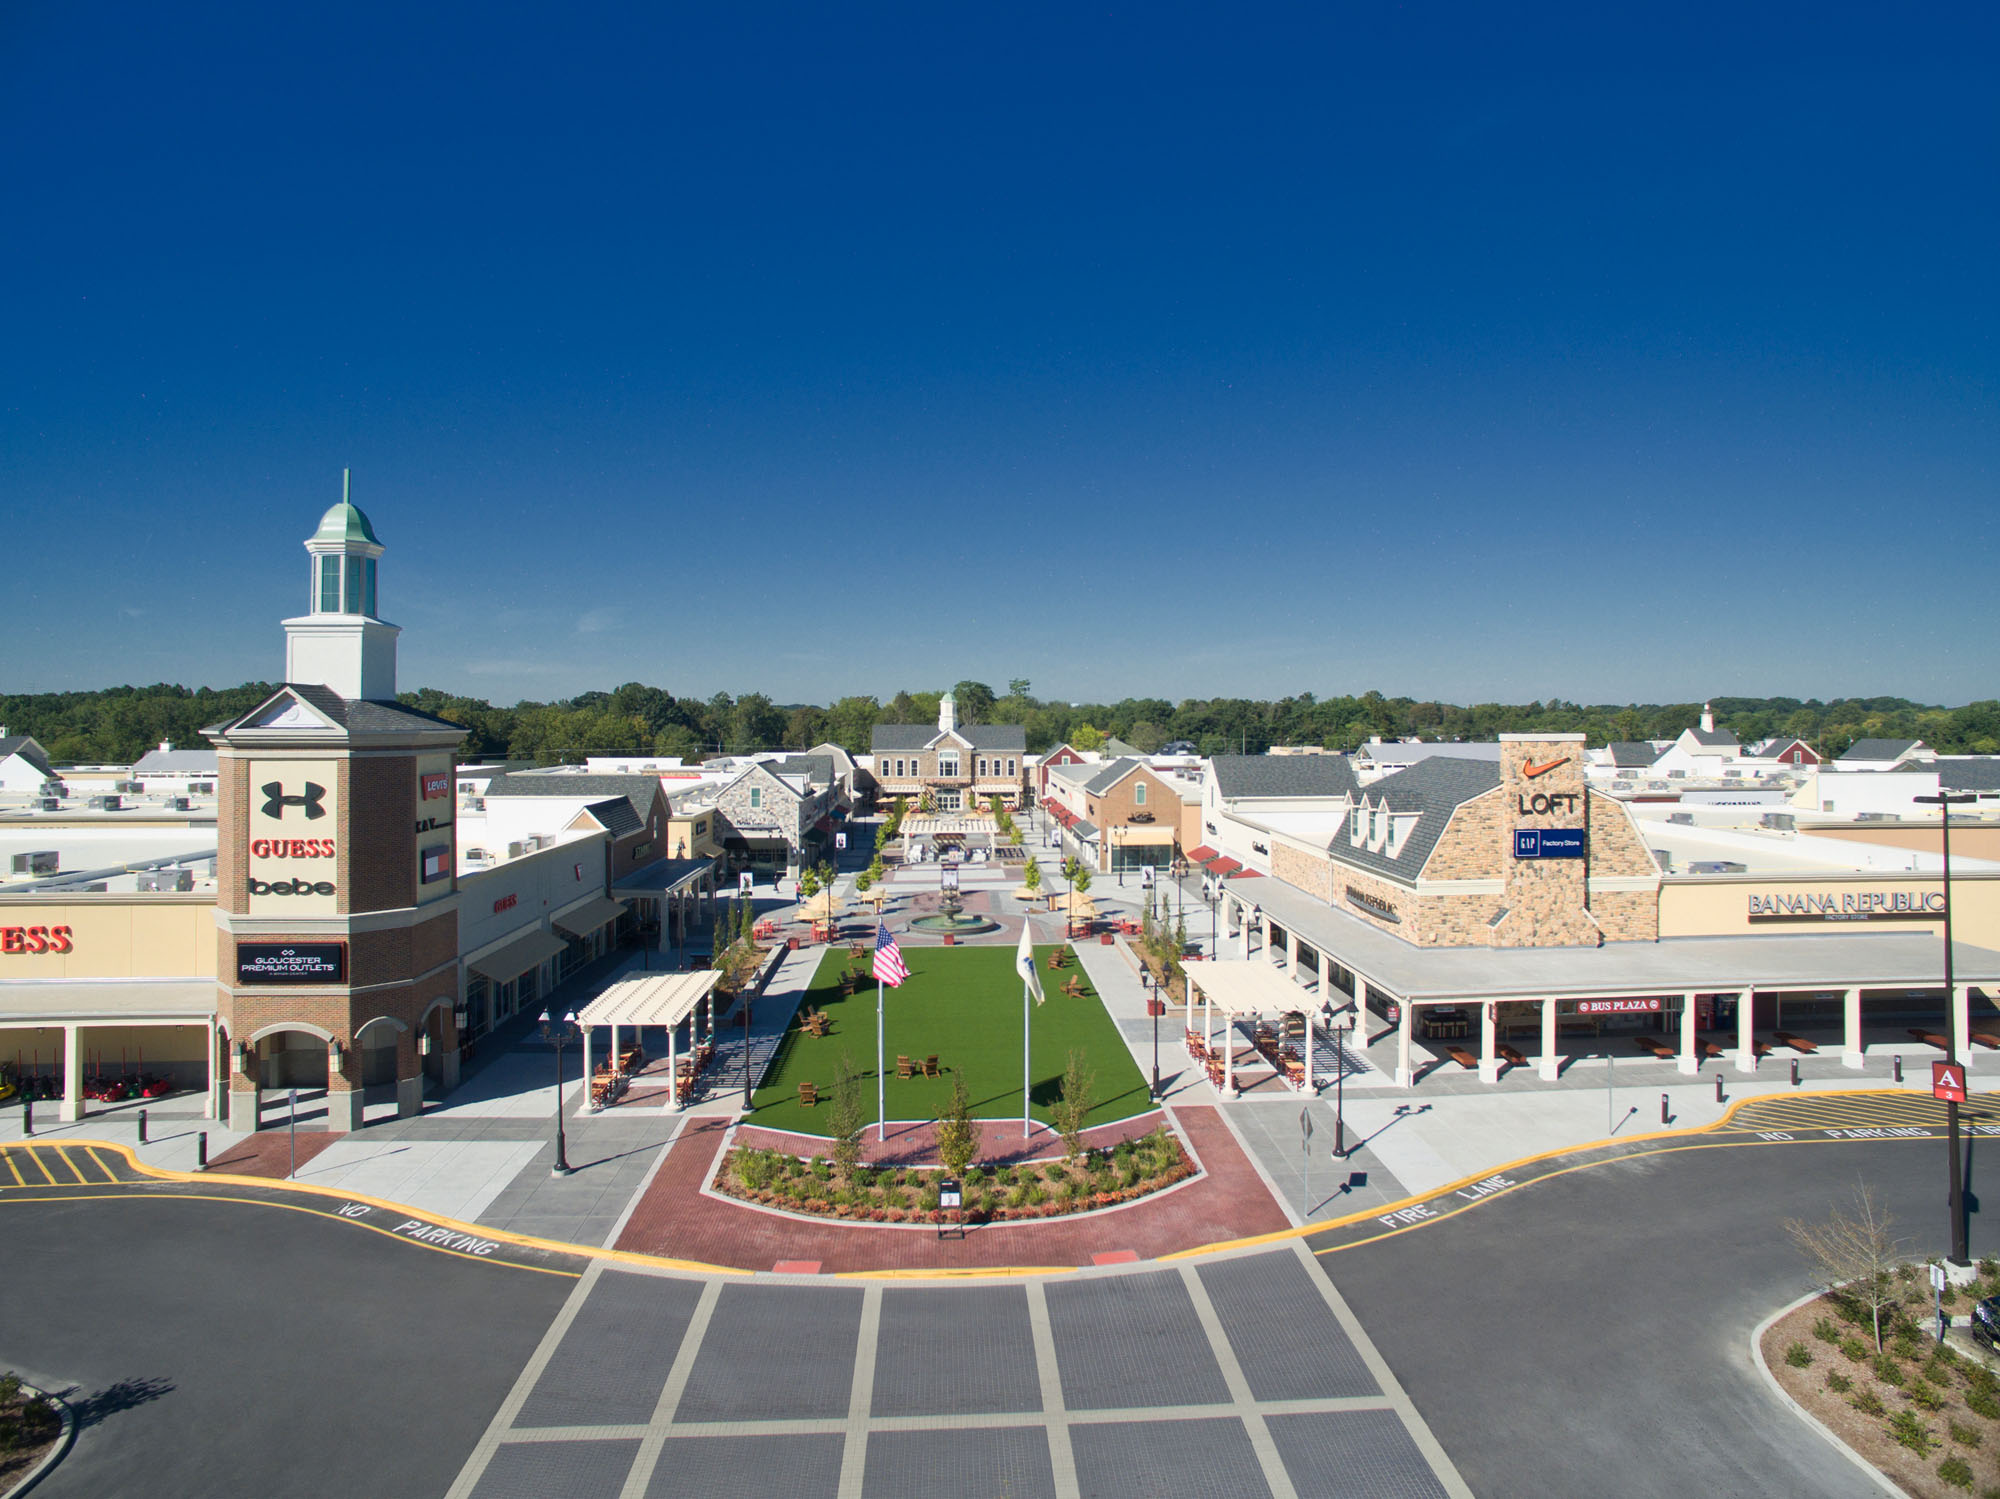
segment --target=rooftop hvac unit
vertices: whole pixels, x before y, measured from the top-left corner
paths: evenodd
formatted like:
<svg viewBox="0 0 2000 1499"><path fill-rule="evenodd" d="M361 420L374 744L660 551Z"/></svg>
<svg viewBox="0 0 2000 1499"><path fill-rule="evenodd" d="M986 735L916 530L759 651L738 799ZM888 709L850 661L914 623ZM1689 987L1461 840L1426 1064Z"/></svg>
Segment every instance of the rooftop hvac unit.
<svg viewBox="0 0 2000 1499"><path fill-rule="evenodd" d="M122 805L120 795L103 795L89 798L88 805L89 809L109 811L121 809Z"/></svg>
<svg viewBox="0 0 2000 1499"><path fill-rule="evenodd" d="M60 799L55 797L43 797L40 803L40 810L47 812L56 812L61 810L62 804Z"/></svg>
<svg viewBox="0 0 2000 1499"><path fill-rule="evenodd" d="M1663 872L1671 872L1673 865L1672 855L1667 849L1653 848L1649 850Z"/></svg>
<svg viewBox="0 0 2000 1499"><path fill-rule="evenodd" d="M18 853L11 856L11 873L18 875L52 875L59 872L59 852L51 850Z"/></svg>
<svg viewBox="0 0 2000 1499"><path fill-rule="evenodd" d="M463 852L463 856L467 863L484 863L489 862L489 855L485 849L477 847L468 847Z"/></svg>
<svg viewBox="0 0 2000 1499"><path fill-rule="evenodd" d="M192 870L183 868L159 870L141 871L136 875L136 888L143 892L161 892L184 893L192 891L194 879Z"/></svg>
<svg viewBox="0 0 2000 1499"><path fill-rule="evenodd" d="M1692 861L1687 868L1689 872L1695 874L1738 874L1747 872L1747 865L1741 862L1722 860Z"/></svg>
<svg viewBox="0 0 2000 1499"><path fill-rule="evenodd" d="M191 795L206 796L211 796L215 794L215 785L211 782L201 782L199 783L190 783L188 789Z"/></svg>
<svg viewBox="0 0 2000 1499"><path fill-rule="evenodd" d="M1883 822L1899 820L1895 814L1878 811L1863 811L1855 814L1855 820L1859 822Z"/></svg>
<svg viewBox="0 0 2000 1499"><path fill-rule="evenodd" d="M104 882L97 882L78 887L80 893L108 893L108 884Z"/></svg>
<svg viewBox="0 0 2000 1499"><path fill-rule="evenodd" d="M486 808L485 798L481 796L474 796L469 798L466 804L466 810L476 812L484 812Z"/></svg>
<svg viewBox="0 0 2000 1499"><path fill-rule="evenodd" d="M525 841L516 840L507 843L507 858L512 859L521 857L527 851L528 845Z"/></svg>
<svg viewBox="0 0 2000 1499"><path fill-rule="evenodd" d="M1667 821L1671 824L1686 826L1694 826L1694 815L1690 812L1675 812L1668 815Z"/></svg>
<svg viewBox="0 0 2000 1499"><path fill-rule="evenodd" d="M122 780L113 782L113 789L119 793L132 794L141 794L143 790L141 783L135 780Z"/></svg>
<svg viewBox="0 0 2000 1499"><path fill-rule="evenodd" d="M1782 813L1766 813L1760 817L1760 826L1769 829L1788 831L1794 831L1796 826L1794 814Z"/></svg>
<svg viewBox="0 0 2000 1499"><path fill-rule="evenodd" d="M185 811L190 810L191 804L189 797L169 797L166 804L168 809L173 810Z"/></svg>

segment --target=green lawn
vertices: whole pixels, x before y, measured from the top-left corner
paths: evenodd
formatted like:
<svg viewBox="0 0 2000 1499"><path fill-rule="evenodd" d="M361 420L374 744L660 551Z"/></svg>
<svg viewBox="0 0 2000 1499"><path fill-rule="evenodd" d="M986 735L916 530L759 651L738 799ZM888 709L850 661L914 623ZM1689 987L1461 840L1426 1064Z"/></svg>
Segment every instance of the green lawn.
<svg viewBox="0 0 2000 1499"><path fill-rule="evenodd" d="M887 1112L890 1120L935 1119L949 1102L953 1068L964 1069L975 1117L1018 1118L1021 1113L1022 1049L1022 986L1014 965L1014 947L903 947L910 977L901 987L883 989ZM827 952L799 1009L822 1008L832 1020L828 1036L815 1039L794 1018L766 1084L754 1094L755 1125L824 1135L826 1103L844 1050L863 1081L865 1112L872 1123L876 1108L876 991L873 976L864 976L853 996L842 998L839 979L849 962L844 948ZM1048 1123L1071 1047L1083 1051L1095 1079L1092 1126L1127 1118L1151 1108L1143 1075L1079 966L1051 974L1047 965L1049 946L1035 949L1047 1002L1030 1008L1032 1117ZM901 1080L895 1074L899 1053L918 1061L934 1053L940 1058L940 1078ZM799 1105L798 1084L816 1083L823 1102L814 1110ZM1083 982L1084 998L1070 998L1059 991L1072 972Z"/></svg>

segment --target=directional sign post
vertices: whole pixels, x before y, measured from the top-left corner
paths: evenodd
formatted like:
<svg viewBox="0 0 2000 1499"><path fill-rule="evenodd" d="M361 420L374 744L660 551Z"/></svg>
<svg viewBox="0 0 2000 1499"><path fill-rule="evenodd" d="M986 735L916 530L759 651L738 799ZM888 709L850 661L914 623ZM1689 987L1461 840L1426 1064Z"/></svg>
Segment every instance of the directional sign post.
<svg viewBox="0 0 2000 1499"><path fill-rule="evenodd" d="M1958 1061L1933 1061L1932 1068L1933 1075L1932 1086L1933 1096L1939 1100L1963 1104L1968 1098L1964 1064Z"/></svg>

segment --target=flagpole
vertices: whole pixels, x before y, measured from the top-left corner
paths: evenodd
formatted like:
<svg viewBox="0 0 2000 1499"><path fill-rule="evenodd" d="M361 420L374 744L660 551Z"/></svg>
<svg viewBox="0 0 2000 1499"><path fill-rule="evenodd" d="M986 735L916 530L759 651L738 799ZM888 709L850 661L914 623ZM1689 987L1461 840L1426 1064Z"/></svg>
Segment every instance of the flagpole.
<svg viewBox="0 0 2000 1499"><path fill-rule="evenodd" d="M1030 1131L1029 1111L1030 1107L1029 1089L1030 1085L1030 1005L1031 991L1028 981L1024 975L1023 985L1023 1139L1028 1138Z"/></svg>
<svg viewBox="0 0 2000 1499"><path fill-rule="evenodd" d="M886 1083L884 1063L883 1018L883 982L878 969L877 974L877 1032L878 1051L877 1062L878 1084L878 1143L886 1140Z"/></svg>

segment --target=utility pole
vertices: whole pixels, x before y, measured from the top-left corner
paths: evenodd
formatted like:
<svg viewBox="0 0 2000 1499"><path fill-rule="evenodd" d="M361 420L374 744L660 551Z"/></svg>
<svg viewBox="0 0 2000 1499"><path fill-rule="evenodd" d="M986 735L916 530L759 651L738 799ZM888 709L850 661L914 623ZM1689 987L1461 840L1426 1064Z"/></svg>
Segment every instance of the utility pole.
<svg viewBox="0 0 2000 1499"><path fill-rule="evenodd" d="M1939 792L1933 796L1915 796L1915 802L1940 806L1942 855L1944 970L1946 1021L1947 1061L1956 1067L1960 1060L1957 1053L1956 1005L1950 887L1949 806L1974 800L1974 792L1952 793L1945 790L1940 780ZM1947 1099L1948 1149L1948 1208L1950 1219L1950 1262L1958 1268L1970 1265L1963 1186L1963 1162L1958 1101Z"/></svg>

